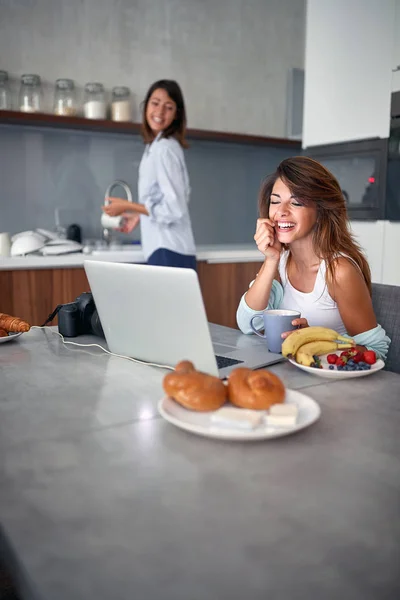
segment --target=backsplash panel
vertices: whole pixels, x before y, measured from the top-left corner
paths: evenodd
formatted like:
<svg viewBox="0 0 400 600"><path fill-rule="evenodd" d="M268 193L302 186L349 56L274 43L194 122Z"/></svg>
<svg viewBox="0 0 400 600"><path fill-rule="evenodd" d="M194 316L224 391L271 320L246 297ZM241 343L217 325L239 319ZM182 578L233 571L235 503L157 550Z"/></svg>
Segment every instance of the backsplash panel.
<svg viewBox="0 0 400 600"><path fill-rule="evenodd" d="M55 212L58 208L61 226L78 223L85 239L100 238L102 229L100 224L101 210L106 189L115 179L122 179L128 183L136 200L138 169L144 146L140 136L59 130L3 125L0 129L0 153L1 175L0 202L0 231L17 232L39 227L54 230L56 223ZM190 148L185 154L192 188L190 211L197 244L250 243L253 238L257 213L257 196L261 182L267 174L271 173L281 160L298 152L292 148L270 147L190 140ZM130 236L119 234L119 240L140 239L139 228ZM113 194L124 193L116 188Z"/></svg>

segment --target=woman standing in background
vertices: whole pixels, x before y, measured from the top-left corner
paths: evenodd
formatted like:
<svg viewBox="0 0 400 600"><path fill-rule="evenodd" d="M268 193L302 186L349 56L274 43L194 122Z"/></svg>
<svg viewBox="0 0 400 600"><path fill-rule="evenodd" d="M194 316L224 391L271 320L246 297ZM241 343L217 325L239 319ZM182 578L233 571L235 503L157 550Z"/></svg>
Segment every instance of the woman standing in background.
<svg viewBox="0 0 400 600"><path fill-rule="evenodd" d="M170 80L160 80L152 84L146 95L143 108L142 133L146 146L139 168L138 189L138 202L130 202L120 198L110 197L108 205L103 207L104 212L111 216L124 214L126 221L122 231L129 234L140 221L143 253L148 264L153 265L183 267L196 269L195 245L188 208L190 186L183 151L187 146L185 139L186 125L186 115L183 95L177 82Z"/></svg>

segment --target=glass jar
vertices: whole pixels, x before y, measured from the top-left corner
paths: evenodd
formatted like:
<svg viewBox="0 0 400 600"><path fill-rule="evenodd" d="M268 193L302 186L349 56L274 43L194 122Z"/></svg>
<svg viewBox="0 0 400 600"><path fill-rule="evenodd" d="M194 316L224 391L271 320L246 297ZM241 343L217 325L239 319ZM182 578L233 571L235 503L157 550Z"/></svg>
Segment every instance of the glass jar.
<svg viewBox="0 0 400 600"><path fill-rule="evenodd" d="M11 92L9 86L9 80L7 71L0 70L0 110L9 110L12 108L11 97Z"/></svg>
<svg viewBox="0 0 400 600"><path fill-rule="evenodd" d="M76 109L75 88L74 81L70 79L57 79L55 87L54 104L54 109L53 107L54 114L62 116L72 116L76 115Z"/></svg>
<svg viewBox="0 0 400 600"><path fill-rule="evenodd" d="M19 110L22 112L41 112L42 98L41 80L39 75L31 74L26 74L21 76L21 82L19 96Z"/></svg>
<svg viewBox="0 0 400 600"><path fill-rule="evenodd" d="M132 116L131 111L131 104L130 91L128 87L120 86L112 89L111 117L113 121L118 121L122 122L131 121Z"/></svg>
<svg viewBox="0 0 400 600"><path fill-rule="evenodd" d="M84 116L89 119L106 119L106 105L104 87L101 83L86 83L84 90Z"/></svg>

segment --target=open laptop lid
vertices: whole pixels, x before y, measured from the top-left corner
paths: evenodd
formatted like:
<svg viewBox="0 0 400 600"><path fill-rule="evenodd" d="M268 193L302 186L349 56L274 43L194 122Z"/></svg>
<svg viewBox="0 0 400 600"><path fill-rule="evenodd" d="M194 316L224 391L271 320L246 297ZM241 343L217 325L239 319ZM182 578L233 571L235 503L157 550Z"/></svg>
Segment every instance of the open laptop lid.
<svg viewBox="0 0 400 600"><path fill-rule="evenodd" d="M145 265L115 263L96 261L84 261L84 266L110 351L145 361L174 367L180 361L186 359L192 361L197 369L218 376L218 370L197 274L191 269L162 267Z"/></svg>

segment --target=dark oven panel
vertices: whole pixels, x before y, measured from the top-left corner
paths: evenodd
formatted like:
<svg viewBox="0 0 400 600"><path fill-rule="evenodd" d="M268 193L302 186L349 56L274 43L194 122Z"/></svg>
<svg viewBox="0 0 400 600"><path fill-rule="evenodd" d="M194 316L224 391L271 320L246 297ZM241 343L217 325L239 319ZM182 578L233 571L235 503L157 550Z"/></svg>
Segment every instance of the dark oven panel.
<svg viewBox="0 0 400 600"><path fill-rule="evenodd" d="M386 179L388 148L388 139L373 139L328 145L308 147L302 151L304 155L312 157L320 162L333 173L338 180L346 200L349 216L353 220L380 220L385 219L386 205Z"/></svg>

